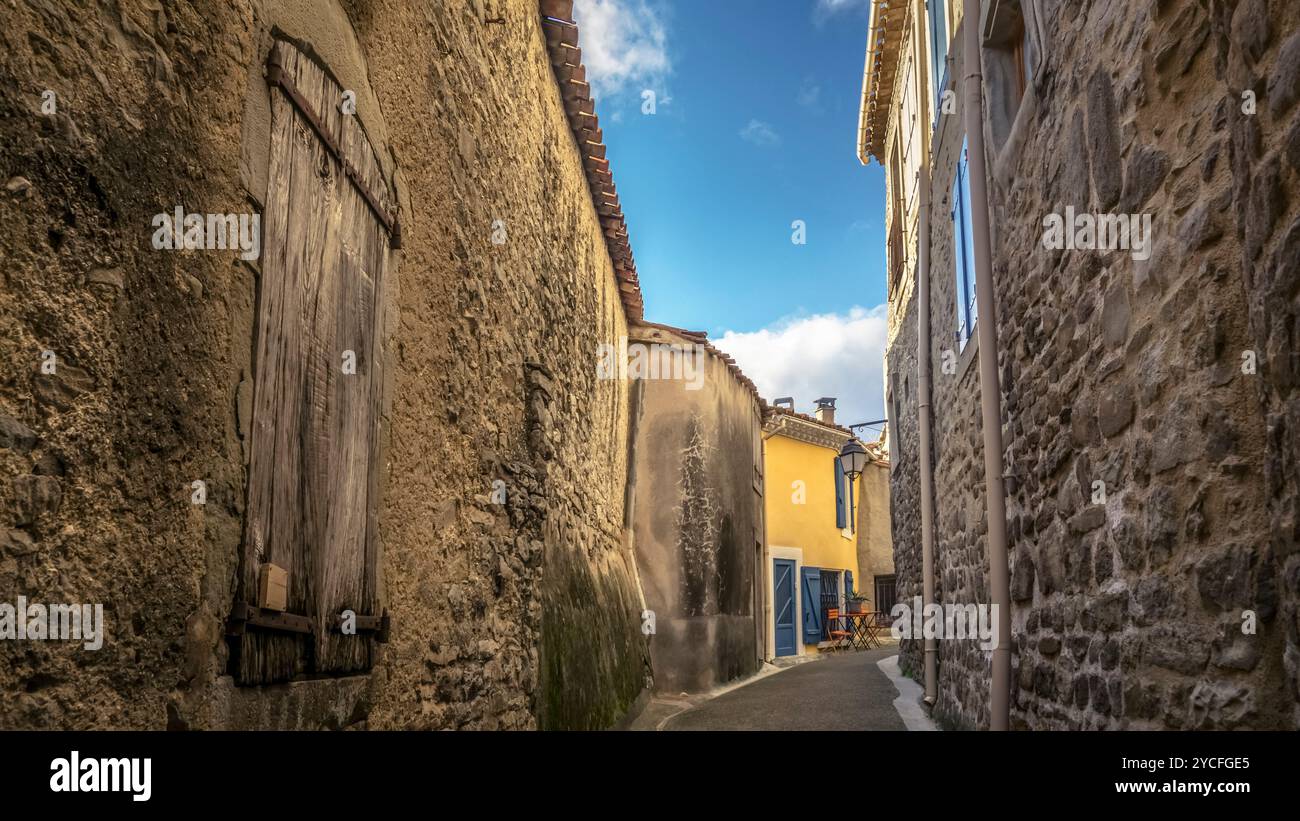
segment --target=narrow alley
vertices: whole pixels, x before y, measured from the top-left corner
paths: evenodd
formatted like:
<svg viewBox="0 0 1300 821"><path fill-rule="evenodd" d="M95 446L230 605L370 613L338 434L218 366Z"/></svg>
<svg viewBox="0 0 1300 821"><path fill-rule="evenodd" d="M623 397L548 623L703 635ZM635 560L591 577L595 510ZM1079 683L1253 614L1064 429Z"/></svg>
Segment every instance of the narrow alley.
<svg viewBox="0 0 1300 821"><path fill-rule="evenodd" d="M1262 737L1300 729L1300 0L0 0L0 731L68 731L115 743L118 730L243 731L199 734L283 778L349 742L275 731L397 731L403 762L484 731L870 731L913 746L985 731L1026 760L1052 735L1160 732L1169 759L1200 755L1200 730ZM601 733L592 745L692 745L687 737Z"/></svg>
<svg viewBox="0 0 1300 821"><path fill-rule="evenodd" d="M829 731L909 730L892 702L900 696L898 688L879 667L879 661L897 655L897 648L883 648L798 664L724 693L665 719L657 729L672 731L698 730Z"/></svg>

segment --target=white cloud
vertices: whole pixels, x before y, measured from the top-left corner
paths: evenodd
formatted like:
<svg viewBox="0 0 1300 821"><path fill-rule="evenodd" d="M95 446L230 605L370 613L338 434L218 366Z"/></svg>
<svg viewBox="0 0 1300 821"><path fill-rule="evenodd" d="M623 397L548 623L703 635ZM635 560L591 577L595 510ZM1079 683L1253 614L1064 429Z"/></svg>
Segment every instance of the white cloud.
<svg viewBox="0 0 1300 821"><path fill-rule="evenodd" d="M836 421L844 425L884 418L883 387L883 363L887 326L886 305L869 309L855 306L845 314L835 313L787 317L766 328L752 332L727 331L712 343L734 357L738 365L756 384L761 395L768 401L784 396L794 396L796 411L811 414L816 399L825 396L837 397ZM874 438L879 429L859 431L866 438Z"/></svg>
<svg viewBox="0 0 1300 821"><path fill-rule="evenodd" d="M821 112L820 99L821 87L816 85L812 78L806 78L797 93L796 98L797 103L801 106L812 110L817 113Z"/></svg>
<svg viewBox="0 0 1300 821"><path fill-rule="evenodd" d="M780 143L780 137L770 125L757 119L752 119L738 134L744 140L759 146L772 146Z"/></svg>
<svg viewBox="0 0 1300 821"><path fill-rule="evenodd" d="M814 19L819 24L823 22L828 18L840 12L869 9L870 4L869 0L818 0L814 10Z"/></svg>
<svg viewBox="0 0 1300 821"><path fill-rule="evenodd" d="M845 230L845 237L851 237L866 233L872 228L873 224L870 219L859 219L851 222Z"/></svg>
<svg viewBox="0 0 1300 821"><path fill-rule="evenodd" d="M575 0L574 17L579 26L579 43L593 93L598 96L612 96L630 87L638 93L647 88L657 91L665 103L664 78L673 70L666 46L667 31L662 19L662 14L644 0Z"/></svg>

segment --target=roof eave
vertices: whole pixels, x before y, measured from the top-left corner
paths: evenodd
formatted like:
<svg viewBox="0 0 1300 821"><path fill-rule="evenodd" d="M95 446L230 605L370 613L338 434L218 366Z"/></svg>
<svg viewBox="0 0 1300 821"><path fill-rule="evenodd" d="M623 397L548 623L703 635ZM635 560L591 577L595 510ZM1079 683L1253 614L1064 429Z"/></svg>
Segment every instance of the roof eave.
<svg viewBox="0 0 1300 821"><path fill-rule="evenodd" d="M876 92L876 108L887 110L892 99L893 84L902 43L904 25L907 15L904 10L897 11L892 21L887 16L880 21L881 0L873 0L869 19L868 46L865 58L863 87L859 113L858 158L866 166L874 156L883 166L884 134L880 131L887 126L887 120L882 123L871 109L873 87ZM877 55L881 61L878 67L874 64ZM884 43L877 43L883 37Z"/></svg>

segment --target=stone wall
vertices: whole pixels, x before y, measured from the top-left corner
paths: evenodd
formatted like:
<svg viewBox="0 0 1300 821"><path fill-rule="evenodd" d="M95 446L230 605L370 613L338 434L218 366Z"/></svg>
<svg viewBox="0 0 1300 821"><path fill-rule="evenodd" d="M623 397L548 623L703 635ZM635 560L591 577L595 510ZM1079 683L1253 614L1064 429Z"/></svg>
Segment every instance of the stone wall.
<svg viewBox="0 0 1300 821"><path fill-rule="evenodd" d="M941 116L934 136L931 171L930 356L932 376L932 424L931 445L934 473L935 601L940 604L987 602L986 547L984 541L986 526L979 413L978 342L973 337L962 350L956 340L958 302L955 264L952 186L962 141L964 111L959 98L954 110ZM938 673L938 699L934 708L935 718L947 726L970 727L977 722L965 712L968 706L986 705L988 696L988 660L974 640L946 639L937 643ZM961 60L960 29L949 48L953 61Z"/></svg>
<svg viewBox="0 0 1300 821"><path fill-rule="evenodd" d="M905 403L901 377L887 400L890 458L889 503L897 601L910 604L922 595L922 563L919 440L919 417L915 400ZM891 342L886 351L886 370L892 383L894 374L917 374L916 294L913 289L907 296L897 298L898 306L891 305L891 314L897 313L900 332ZM906 673L918 678L922 677L923 645L920 640L901 638L899 667ZM914 333L905 333L910 326Z"/></svg>
<svg viewBox="0 0 1300 821"><path fill-rule="evenodd" d="M740 382L721 357L700 347L700 379L635 379L633 383L634 433L634 540L637 565L647 607L656 613L656 633L650 644L656 690L667 693L701 692L756 671L763 651L761 642L763 526L762 496L754 487L762 481L761 406L752 388ZM661 328L635 326L629 344L677 346L678 352L695 350L696 341Z"/></svg>
<svg viewBox="0 0 1300 821"><path fill-rule="evenodd" d="M13 183L0 196L5 266L0 294L0 419L1 505L0 598L104 603L107 637L98 652L57 643L0 642L0 727L603 727L619 722L645 686L648 665L624 512L628 384L596 379L597 345L625 334L625 322L608 257L531 1L422 3L319 0L162 3L134 0L88 12L43 0L20 0L7 15L0 69L0 173ZM371 675L236 688L227 674L223 623L230 607L244 512L246 409L259 268L228 251L159 252L150 248L151 216L182 203L189 211L235 213L260 209L266 186L257 158L267 91L260 74L273 33L293 38L357 94L357 112L400 199L403 247L394 257L384 358L392 381L383 429L382 571L393 633ZM57 376L40 380L41 351L58 353ZM57 91L58 114L41 115L42 90ZM207 504L190 504L194 479L207 481Z"/></svg>
<svg viewBox="0 0 1300 821"><path fill-rule="evenodd" d="M889 269L887 339L884 373L890 459L889 501L898 601L909 603L922 595L921 577L922 565L919 452L919 417L916 400L918 350L916 273L919 235L919 193L914 197L916 210L906 207L908 191L920 189L909 184L925 157L923 125L900 130L904 94L910 94L918 105L923 99L916 59L904 63L905 58L914 58L916 50L908 33L916 31L915 7L904 10L903 33L898 60L912 71L895 71L891 93L892 105L885 143L885 156L893 160L902 156L902 143L916 143L908 146L909 163L885 168L887 235L899 234L902 242L889 246ZM920 675L923 658L922 642L905 638L900 641L900 667L909 674Z"/></svg>
<svg viewBox="0 0 1300 821"><path fill-rule="evenodd" d="M1293 728L1297 726L1297 457L1297 339L1300 135L1300 9L1287 2L1038 3L1047 40L1019 121L1003 132L987 127L1013 602L1013 726L1023 728ZM949 191L961 133L961 104L935 136L931 267L938 601L988 601L978 375L973 341L950 374L941 369L956 324ZM1047 250L1042 243L1044 215L1075 212L1151 214L1154 240L1149 261L1127 251ZM954 726L987 726L989 656L971 642L941 641L938 717ZM906 500L912 473L900 463L892 486L901 597L919 585L919 541L906 538L919 524L919 510ZM897 463L910 459L912 409L891 432ZM891 371L908 360L906 333L889 353ZM1254 92L1258 109L1243 112L1245 90ZM905 645L907 664L918 670L920 653ZM1001 81L986 56L986 85ZM961 62L959 30L953 41L954 61Z"/></svg>
<svg viewBox="0 0 1300 821"><path fill-rule="evenodd" d="M978 339L973 335L962 349L957 339L959 301L954 250L953 185L962 146L965 113L961 94L957 93L952 110L940 116L934 135L931 173L930 350L932 377L932 457L934 461L935 601L940 604L988 603L987 524L979 392ZM951 638L937 642L938 674L935 718L946 726L973 727L986 725L991 655L980 648L978 640ZM949 47L951 66L961 66L964 52L959 27Z"/></svg>

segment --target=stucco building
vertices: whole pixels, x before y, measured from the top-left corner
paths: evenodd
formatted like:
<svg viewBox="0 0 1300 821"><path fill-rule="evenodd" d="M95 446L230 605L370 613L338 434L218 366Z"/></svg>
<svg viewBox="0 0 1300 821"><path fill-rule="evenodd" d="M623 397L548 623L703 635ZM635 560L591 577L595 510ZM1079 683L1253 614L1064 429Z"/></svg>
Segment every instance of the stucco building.
<svg viewBox="0 0 1300 821"><path fill-rule="evenodd" d="M893 531L900 600L922 595L922 482L931 476L937 603L989 603L989 535L980 408L978 323L995 321L1011 595L1011 726L1021 728L1295 728L1300 720L1298 494L1300 302L1300 7L1288 2L1073 3L1036 0L983 1L979 21L965 20L957 0L873 3L859 133L860 158L885 167L889 292L887 374ZM963 114L963 31L978 24L995 317L977 315L971 213L974 206ZM988 726L990 656L973 641L940 640L935 715L953 726ZM1050 224L1080 214L1095 222L1132 216L1126 244L1079 233L1063 246L1048 235ZM929 389L931 464L919 459L921 389ZM920 679L924 660L920 641L904 641L902 666ZM920 300L919 278L928 277L928 300Z"/></svg>
<svg viewBox="0 0 1300 821"><path fill-rule="evenodd" d="M853 483L856 514L856 540L858 571L855 581L856 589L869 597L869 611L888 614L897 600L890 506L890 463L885 441L864 443L870 457L863 472Z"/></svg>
<svg viewBox="0 0 1300 821"><path fill-rule="evenodd" d="M868 483L848 480L838 458L841 449L855 434L835 422L835 399L823 398L812 415L795 412L792 404L770 406L762 433L767 492L765 499L768 544L766 561L768 614L767 658L817 654L828 640L826 610L848 608L850 598L858 591L873 599L875 575L863 576L859 555L878 556L884 500L874 495L867 504L872 524L864 535L858 525L864 516L860 493L878 494L882 488L875 465L884 460L877 450L867 468ZM887 570L882 561L878 571Z"/></svg>
<svg viewBox="0 0 1300 821"><path fill-rule="evenodd" d="M655 632L649 644L656 689L667 693L698 692L755 672L764 656L764 465L761 435L764 406L754 386L728 356L711 345L704 334L644 322L630 327L630 362L646 364L641 373L631 374L632 451L629 486L637 567L647 609L654 613Z"/></svg>

